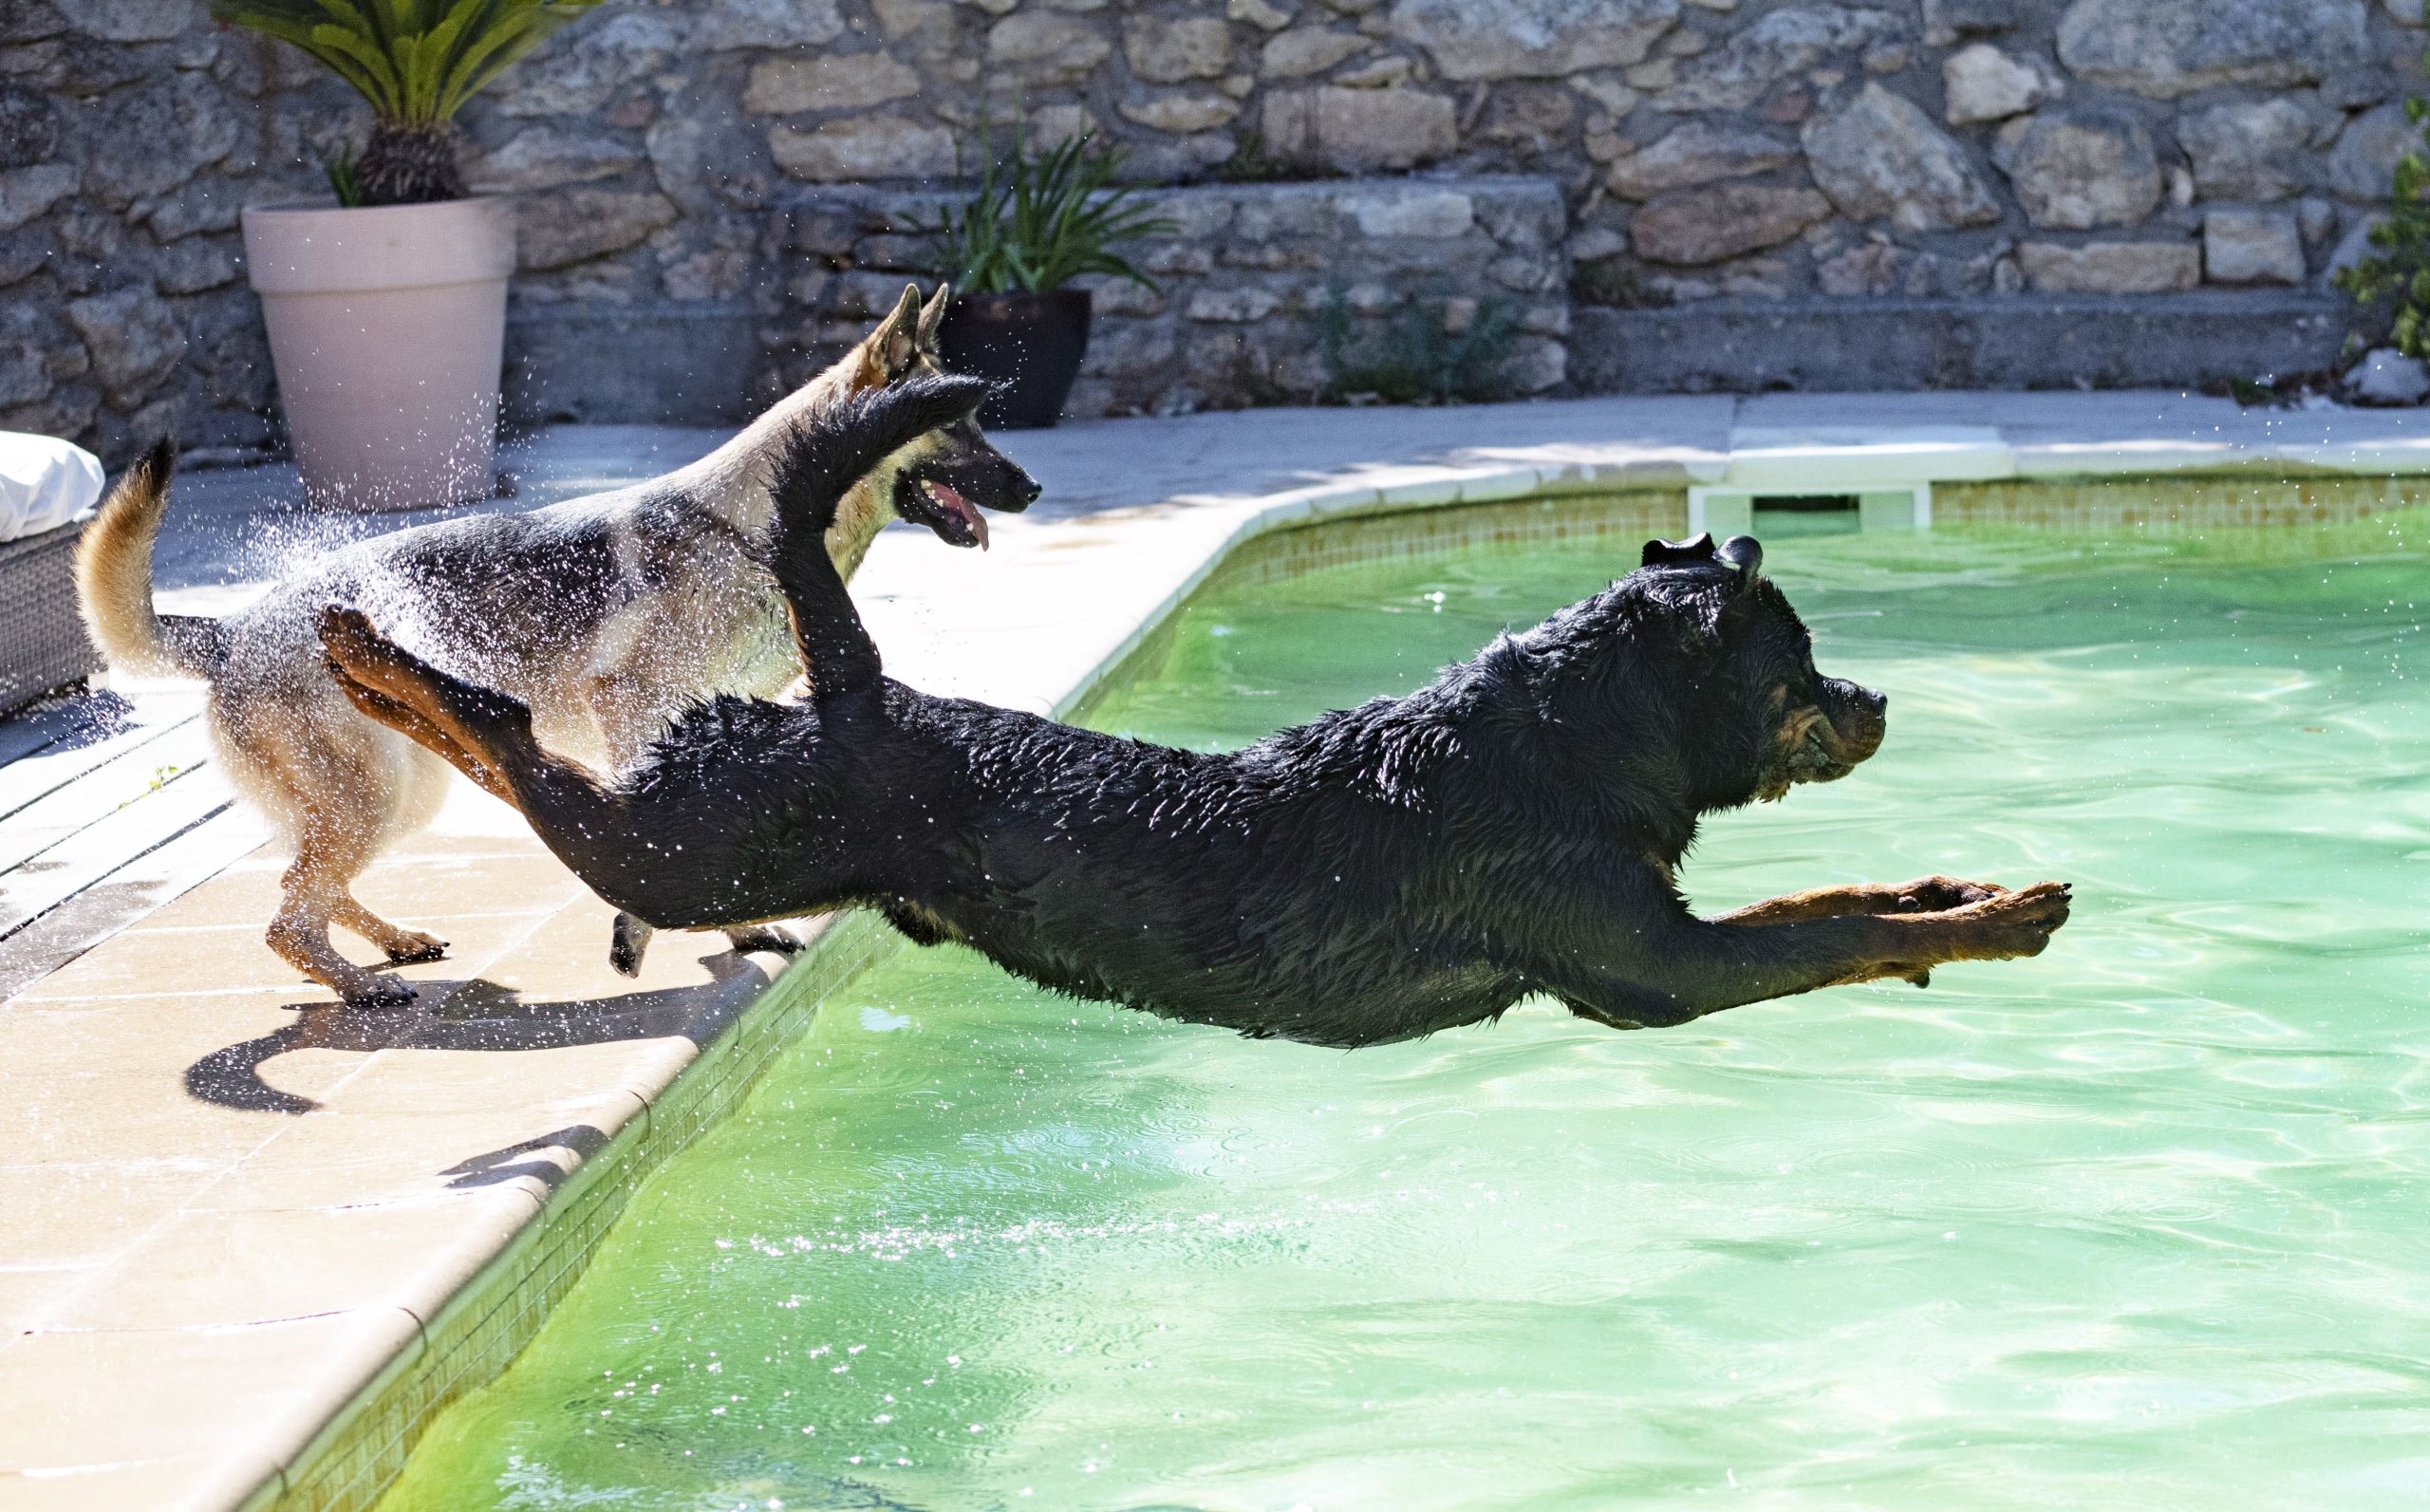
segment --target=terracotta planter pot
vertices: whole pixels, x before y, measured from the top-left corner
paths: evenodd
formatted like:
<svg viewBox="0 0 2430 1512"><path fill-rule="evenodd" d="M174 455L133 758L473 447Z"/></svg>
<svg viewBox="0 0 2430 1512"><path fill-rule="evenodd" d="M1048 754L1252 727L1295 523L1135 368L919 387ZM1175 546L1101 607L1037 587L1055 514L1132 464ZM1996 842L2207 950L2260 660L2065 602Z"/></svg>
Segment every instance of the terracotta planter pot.
<svg viewBox="0 0 2430 1512"><path fill-rule="evenodd" d="M1044 428L1057 422L1085 354L1091 318L1091 295L1088 289L1060 289L1049 291L963 295L953 300L940 328L939 339L945 366L949 371L994 380L1003 386L980 411L980 423L990 429Z"/></svg>
<svg viewBox="0 0 2430 1512"><path fill-rule="evenodd" d="M361 510L413 509L491 496L507 283L515 262L514 216L507 200L477 197L422 205L340 209L326 199L248 207L241 215L251 283L261 298L285 416L308 494L316 503Z"/></svg>

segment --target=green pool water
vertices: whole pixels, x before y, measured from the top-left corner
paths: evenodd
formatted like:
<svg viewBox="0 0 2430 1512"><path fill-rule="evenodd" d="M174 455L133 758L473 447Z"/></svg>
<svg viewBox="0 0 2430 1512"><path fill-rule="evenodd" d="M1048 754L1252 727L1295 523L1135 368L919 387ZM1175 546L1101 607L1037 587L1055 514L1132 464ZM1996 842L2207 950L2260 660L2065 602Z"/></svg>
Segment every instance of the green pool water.
<svg viewBox="0 0 2430 1512"><path fill-rule="evenodd" d="M1931 873L2076 883L2076 919L2038 961L1943 968L1932 985L1846 988L1727 1013L1681 1030L1619 1035L1535 1005L1493 1027L1350 1054L1260 1042L1034 992L964 951L907 949L830 1005L738 1114L652 1178L564 1306L505 1377L448 1411L385 1504L394 1508L1587 1508L1698 1501L1776 1507L2414 1507L2430 1498L2430 566L2393 530L2163 545L1935 534L1782 539L1768 564L1815 628L1821 666L1890 694L1888 744L1849 780L1713 822L1682 880L1704 908L1833 881ZM1495 632L1594 590L1632 559L1617 544L1354 568L1217 594L1185 612L1162 672L1099 708L1094 722L1194 746L1234 745L1330 706L1416 684Z"/></svg>

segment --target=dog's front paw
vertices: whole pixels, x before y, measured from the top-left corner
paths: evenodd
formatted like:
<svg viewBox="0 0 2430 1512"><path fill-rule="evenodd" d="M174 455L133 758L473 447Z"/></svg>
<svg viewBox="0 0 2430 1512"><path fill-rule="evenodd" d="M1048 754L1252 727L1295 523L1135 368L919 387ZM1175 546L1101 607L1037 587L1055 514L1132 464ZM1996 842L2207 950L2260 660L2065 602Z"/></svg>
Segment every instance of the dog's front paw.
<svg viewBox="0 0 2430 1512"><path fill-rule="evenodd" d="M1954 910L1953 918L1963 922L1965 959L1987 960L2012 959L2038 955L2046 948L2052 934L2069 919L2072 888L2062 883L2047 880L2012 892L2004 892Z"/></svg>
<svg viewBox="0 0 2430 1512"><path fill-rule="evenodd" d="M1895 911L1902 913L1943 912L2008 894L2009 890L1997 885L1935 875L1896 885L1893 890L1897 896Z"/></svg>
<svg viewBox="0 0 2430 1512"><path fill-rule="evenodd" d="M402 940L383 951L387 960L396 964L424 963L444 959L449 943L421 931L405 931Z"/></svg>

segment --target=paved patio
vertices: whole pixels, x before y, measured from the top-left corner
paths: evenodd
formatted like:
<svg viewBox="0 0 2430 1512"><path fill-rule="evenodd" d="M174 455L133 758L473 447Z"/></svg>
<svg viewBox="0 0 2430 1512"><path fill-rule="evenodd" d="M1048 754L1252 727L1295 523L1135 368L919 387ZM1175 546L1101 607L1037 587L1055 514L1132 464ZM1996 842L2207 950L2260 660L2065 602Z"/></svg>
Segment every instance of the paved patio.
<svg viewBox="0 0 2430 1512"><path fill-rule="evenodd" d="M449 960L405 970L423 995L408 1012L349 1013L279 963L261 943L280 864L214 771L191 686L132 684L61 704L0 729L0 1508L226 1506L287 1496L303 1505L368 1496L396 1437L346 1439L363 1465L332 1480L341 1412L378 1376L434 1364L460 1342L453 1313L471 1279L587 1201L585 1224L614 1213L585 1167L637 1129L671 1147L706 1117L684 1071L741 1032L780 961L726 955L713 936L666 941L638 982L606 969L607 912L495 803L461 784L434 830L374 867L362 890L372 908L454 941ZM1045 711L1064 711L1240 538L1302 518L1580 489L1738 482L1822 491L1864 481L2194 472L2430 473L2430 419L2418 412L2262 411L2167 393L1599 399L1478 409L1269 411L1081 424L998 439L1047 485L1037 510L997 522L993 554L950 551L912 530L888 532L853 586L892 673L918 686ZM270 467L180 479L158 561L164 608L218 613L254 593L282 562L404 519L332 520L298 513L292 472ZM523 508L660 473L717 444L722 433L599 426L548 431L512 451ZM478 1383L472 1366L450 1366L430 1392Z"/></svg>

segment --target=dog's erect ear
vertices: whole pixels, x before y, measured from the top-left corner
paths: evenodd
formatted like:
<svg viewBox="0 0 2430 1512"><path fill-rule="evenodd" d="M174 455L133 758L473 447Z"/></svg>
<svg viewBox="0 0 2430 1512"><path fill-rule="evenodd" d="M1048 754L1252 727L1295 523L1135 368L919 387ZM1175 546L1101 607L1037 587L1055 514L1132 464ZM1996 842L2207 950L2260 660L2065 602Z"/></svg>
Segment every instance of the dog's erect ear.
<svg viewBox="0 0 2430 1512"><path fill-rule="evenodd" d="M1759 542L1753 536L1733 536L1724 543L1715 553L1720 561L1733 569L1739 577L1742 588L1749 584L1759 575L1763 558L1763 551Z"/></svg>
<svg viewBox="0 0 2430 1512"><path fill-rule="evenodd" d="M1656 539L1648 541L1644 547L1640 566L1646 568L1675 565L1698 565L1711 562L1714 558L1711 538L1708 532L1698 534L1686 541L1673 542Z"/></svg>
<svg viewBox="0 0 2430 1512"><path fill-rule="evenodd" d="M938 352L938 331L953 293L952 285L942 282L931 298L919 313L916 329L916 345L922 352L933 356Z"/></svg>
<svg viewBox="0 0 2430 1512"><path fill-rule="evenodd" d="M870 335L870 347L883 382L892 382L909 370L917 360L918 329L922 315L920 294L916 285L907 285L898 304Z"/></svg>

